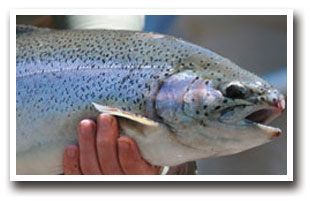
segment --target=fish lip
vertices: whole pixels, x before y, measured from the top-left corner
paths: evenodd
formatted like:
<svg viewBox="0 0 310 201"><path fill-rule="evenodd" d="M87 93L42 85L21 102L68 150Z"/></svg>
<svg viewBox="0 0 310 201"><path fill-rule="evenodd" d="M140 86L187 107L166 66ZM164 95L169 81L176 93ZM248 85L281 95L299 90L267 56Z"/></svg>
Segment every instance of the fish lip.
<svg viewBox="0 0 310 201"><path fill-rule="evenodd" d="M242 120L244 121L239 121L237 124L241 126L253 126L259 129L263 132L269 135L270 135L269 139L272 140L282 135L282 133L281 129L264 124L255 122L248 120Z"/></svg>
<svg viewBox="0 0 310 201"><path fill-rule="evenodd" d="M225 108L220 112L219 120L222 122L227 123L235 123L239 121L246 120L252 121L257 123L266 124L270 123L271 122L280 115L283 111L273 106L265 104L263 105L259 105L257 106L249 104L242 104L240 105L236 105ZM229 114L229 112L233 111L236 107L242 108L246 108L236 112L241 112L241 114L239 118L228 120L225 119L225 115Z"/></svg>
<svg viewBox="0 0 310 201"><path fill-rule="evenodd" d="M280 115L283 111L281 111L277 108L273 106L267 105L262 105L254 108L250 111L245 113L242 118L240 118L237 120L233 122L224 122L230 124L234 124L238 126L248 126L255 127L259 129L265 133L270 135L270 139L274 139L282 134L281 130L278 128L267 125Z"/></svg>
<svg viewBox="0 0 310 201"><path fill-rule="evenodd" d="M270 135L270 140L272 140L282 135L282 133L281 129L268 125L266 125L270 123L276 118L284 111L282 110L281 112L278 108L271 106L267 106L256 110L244 118L245 123L249 125L254 126L259 129L263 131L265 133ZM251 118L253 118L253 115L260 115L258 114L263 113L263 117L260 122L252 121ZM255 116L254 119L255 121Z"/></svg>

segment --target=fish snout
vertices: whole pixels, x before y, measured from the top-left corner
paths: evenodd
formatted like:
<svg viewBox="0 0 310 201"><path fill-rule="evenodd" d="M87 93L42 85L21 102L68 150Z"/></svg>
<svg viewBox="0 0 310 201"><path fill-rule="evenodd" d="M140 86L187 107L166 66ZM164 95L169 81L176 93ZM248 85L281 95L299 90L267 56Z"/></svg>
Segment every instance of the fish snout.
<svg viewBox="0 0 310 201"><path fill-rule="evenodd" d="M284 111L286 104L284 96L277 90L272 90L267 93L267 99L268 103L274 107L275 107L276 111L279 111L277 112L282 113Z"/></svg>

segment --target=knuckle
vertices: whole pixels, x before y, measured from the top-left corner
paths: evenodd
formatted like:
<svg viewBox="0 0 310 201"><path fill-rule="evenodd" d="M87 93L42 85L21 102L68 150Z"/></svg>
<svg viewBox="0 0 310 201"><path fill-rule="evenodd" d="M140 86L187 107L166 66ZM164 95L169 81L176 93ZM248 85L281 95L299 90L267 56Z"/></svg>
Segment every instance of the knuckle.
<svg viewBox="0 0 310 201"><path fill-rule="evenodd" d="M104 137L100 137L102 138L98 138L97 141L97 146L101 147L112 146L113 144L113 140L108 139Z"/></svg>

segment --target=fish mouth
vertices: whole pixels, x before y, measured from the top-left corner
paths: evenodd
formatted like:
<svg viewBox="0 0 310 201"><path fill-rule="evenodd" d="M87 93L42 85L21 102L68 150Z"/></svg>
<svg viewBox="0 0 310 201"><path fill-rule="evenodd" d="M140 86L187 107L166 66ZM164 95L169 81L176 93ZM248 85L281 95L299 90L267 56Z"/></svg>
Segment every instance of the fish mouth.
<svg viewBox="0 0 310 201"><path fill-rule="evenodd" d="M258 128L263 131L263 132L271 135L270 139L273 139L281 135L282 133L280 129L269 125L266 125L270 123L282 113L278 110L272 107L270 108L265 108L257 110L251 113L244 118L243 123L247 124L248 125L254 126Z"/></svg>
<svg viewBox="0 0 310 201"><path fill-rule="evenodd" d="M278 117L282 112L280 111L276 108L272 106L262 106L256 109L252 108L249 110L251 111L246 111L246 112L242 114L242 110L238 111L243 115L240 118L233 122L225 122L228 123L232 123L237 125L238 126L249 126L254 127L259 129L265 133L270 134L272 139L281 135L281 131L279 128L273 127L267 124L271 123L274 119ZM221 117L222 117L228 114L231 109L226 110L222 112ZM236 106L236 107L240 108L252 107L243 105L241 106Z"/></svg>
<svg viewBox="0 0 310 201"><path fill-rule="evenodd" d="M278 116L281 114L277 112L278 111L272 108L264 108L255 111L251 113L245 117L245 120L252 122L258 123L261 124L267 124L271 122L273 120Z"/></svg>

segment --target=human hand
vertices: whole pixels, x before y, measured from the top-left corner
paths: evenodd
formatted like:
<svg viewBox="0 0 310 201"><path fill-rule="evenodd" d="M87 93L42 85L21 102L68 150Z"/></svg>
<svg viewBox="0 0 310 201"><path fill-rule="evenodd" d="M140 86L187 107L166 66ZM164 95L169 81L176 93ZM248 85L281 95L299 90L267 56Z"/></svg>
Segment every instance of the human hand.
<svg viewBox="0 0 310 201"><path fill-rule="evenodd" d="M123 136L119 137L117 121L115 117L104 114L100 114L97 119L97 126L94 121L87 119L81 121L78 127L78 141L79 145L68 145L65 149L63 156L63 170L65 175L124 175L148 175L159 174L159 167L156 167L149 164L142 158L135 142L129 136Z"/></svg>

